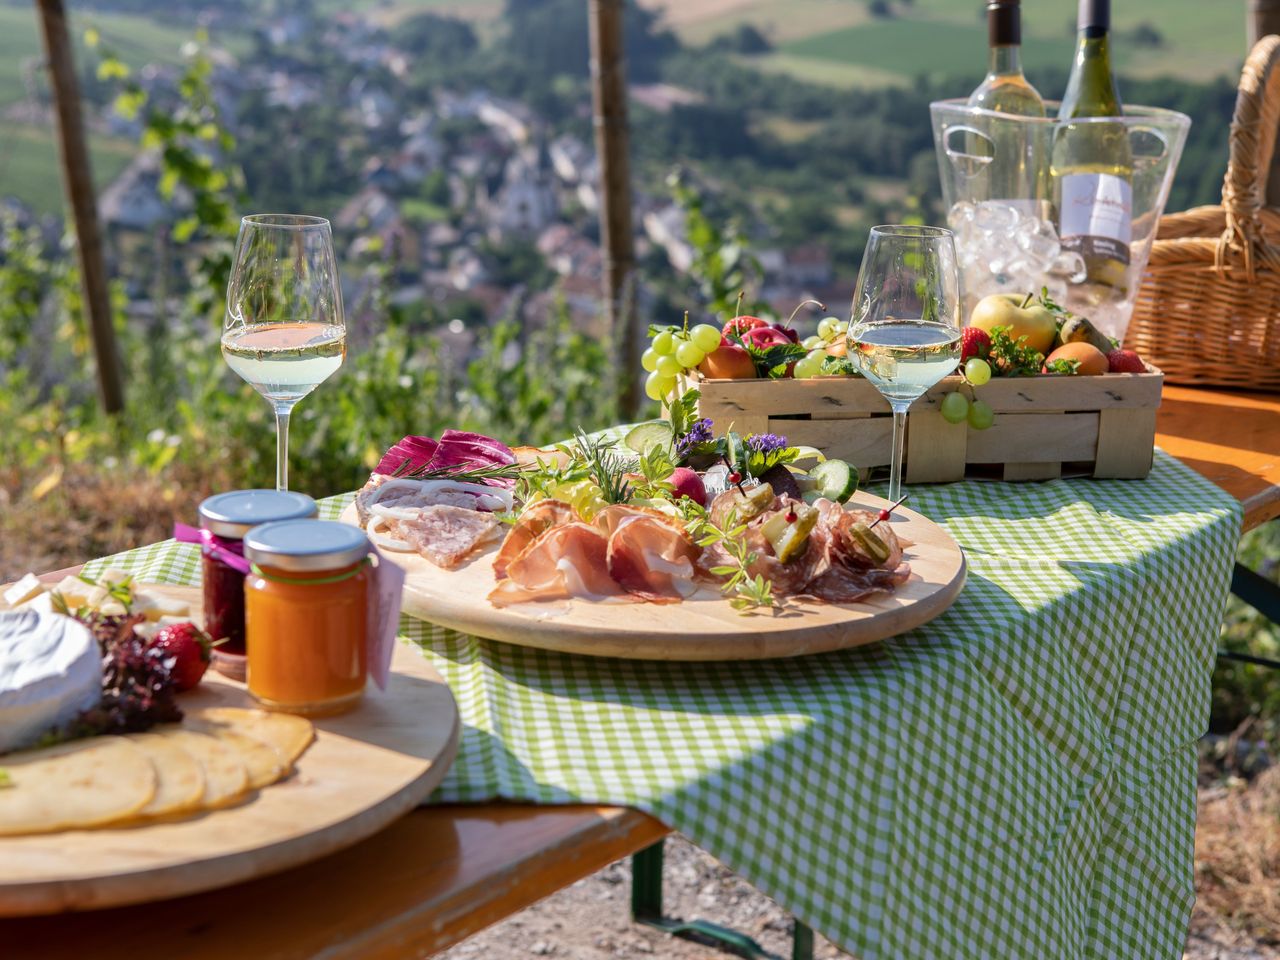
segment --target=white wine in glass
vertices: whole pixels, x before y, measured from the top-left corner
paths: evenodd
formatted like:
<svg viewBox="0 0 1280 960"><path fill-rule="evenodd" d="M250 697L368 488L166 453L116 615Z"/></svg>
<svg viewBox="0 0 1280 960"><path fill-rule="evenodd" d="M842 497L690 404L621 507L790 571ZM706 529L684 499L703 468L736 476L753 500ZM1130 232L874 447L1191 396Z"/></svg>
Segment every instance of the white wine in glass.
<svg viewBox="0 0 1280 960"><path fill-rule="evenodd" d="M227 365L273 405L277 432L277 489L288 489L288 426L293 406L339 369L345 357L345 325L340 287L329 222L321 218L296 215L256 215L243 218L227 295L227 308L221 345Z"/></svg>
<svg viewBox="0 0 1280 960"><path fill-rule="evenodd" d="M960 356L960 296L956 254L952 232L940 227L893 225L872 228L857 283L848 334L849 352L863 374L887 399L894 415L889 497L893 502L901 498L902 463L907 411L911 403L955 370Z"/></svg>

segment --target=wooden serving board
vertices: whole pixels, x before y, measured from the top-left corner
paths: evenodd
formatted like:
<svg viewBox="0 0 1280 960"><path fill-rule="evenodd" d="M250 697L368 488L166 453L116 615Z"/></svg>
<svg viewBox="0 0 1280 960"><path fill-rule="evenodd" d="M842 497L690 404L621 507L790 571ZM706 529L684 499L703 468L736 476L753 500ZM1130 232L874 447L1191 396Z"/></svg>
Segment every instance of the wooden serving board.
<svg viewBox="0 0 1280 960"><path fill-rule="evenodd" d="M894 513L894 531L914 544L904 552L912 571L910 580L894 593L851 605L791 602L780 612L743 614L731 607L714 586L703 587L689 600L670 604L567 601L496 608L486 598L495 585L492 563L496 545L457 571L448 571L415 554L383 552L406 570L403 612L456 630L506 642L562 652L629 659L696 661L771 659L820 653L876 642L917 627L939 615L954 602L964 584L966 565L962 549L946 531L915 511L899 507ZM859 491L849 505L878 511L889 502ZM343 522L357 522L353 505L342 516Z"/></svg>
<svg viewBox="0 0 1280 960"><path fill-rule="evenodd" d="M414 649L397 643L392 676L385 692L370 683L361 704L345 715L315 719L316 739L299 759L291 777L249 795L241 804L175 821L128 827L67 831L42 835L0 838L0 916L19 916L101 908L168 898L221 887L302 864L348 846L374 833L421 802L440 782L457 752L459 716L451 692L434 668ZM199 687L178 697L182 708L255 705L243 685L209 671ZM146 592L188 599L195 611L201 602L198 589L147 585Z"/></svg>

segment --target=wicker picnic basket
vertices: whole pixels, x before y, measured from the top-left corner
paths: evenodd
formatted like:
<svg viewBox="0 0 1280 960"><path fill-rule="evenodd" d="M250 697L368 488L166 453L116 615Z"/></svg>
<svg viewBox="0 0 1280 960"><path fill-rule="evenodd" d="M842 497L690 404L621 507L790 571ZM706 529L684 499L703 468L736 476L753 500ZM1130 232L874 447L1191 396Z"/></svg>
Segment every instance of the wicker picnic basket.
<svg viewBox="0 0 1280 960"><path fill-rule="evenodd" d="M1125 342L1162 371L1169 382L1280 392L1280 209L1267 207L1267 183L1280 126L1280 35L1262 39L1252 51L1244 67L1230 133L1229 162L1220 206L1204 206L1162 217Z"/></svg>

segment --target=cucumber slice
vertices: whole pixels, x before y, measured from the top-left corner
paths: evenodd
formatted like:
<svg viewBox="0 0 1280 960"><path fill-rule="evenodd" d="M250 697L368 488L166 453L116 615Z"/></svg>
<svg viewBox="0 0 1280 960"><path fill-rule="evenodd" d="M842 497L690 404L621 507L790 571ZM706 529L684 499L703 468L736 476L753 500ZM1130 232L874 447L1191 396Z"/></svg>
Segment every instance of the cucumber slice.
<svg viewBox="0 0 1280 960"><path fill-rule="evenodd" d="M639 454L643 455L654 446L661 445L670 450L674 442L674 432L669 422L664 420L654 420L638 424L627 433L624 442L627 447Z"/></svg>
<svg viewBox="0 0 1280 960"><path fill-rule="evenodd" d="M842 460L828 459L814 466L809 472L809 476L816 480L822 496L839 503L846 503L857 490L859 482L859 474L856 468Z"/></svg>

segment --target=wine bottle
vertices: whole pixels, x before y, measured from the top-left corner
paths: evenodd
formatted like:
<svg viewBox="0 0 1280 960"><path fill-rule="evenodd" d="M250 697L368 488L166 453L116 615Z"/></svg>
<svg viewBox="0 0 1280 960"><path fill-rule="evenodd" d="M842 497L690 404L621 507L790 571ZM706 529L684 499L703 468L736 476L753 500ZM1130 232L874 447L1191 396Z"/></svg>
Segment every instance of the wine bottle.
<svg viewBox="0 0 1280 960"><path fill-rule="evenodd" d="M1080 0L1077 47L1071 75L1059 111L1059 121L1085 120L1079 123L1060 123L1054 140L1051 169L1063 248L1080 253L1087 268L1087 283L1108 287L1123 296L1126 292L1132 224L1132 153L1125 124L1086 119L1123 116L1123 110L1110 63L1110 0Z"/></svg>
<svg viewBox="0 0 1280 960"><path fill-rule="evenodd" d="M1020 24L1020 0L989 0L986 7L988 24L989 50L988 72L984 80L969 97L968 106L1004 113L1035 117L1045 117L1045 108L1041 96L1024 76L1020 56L1021 33Z"/></svg>

